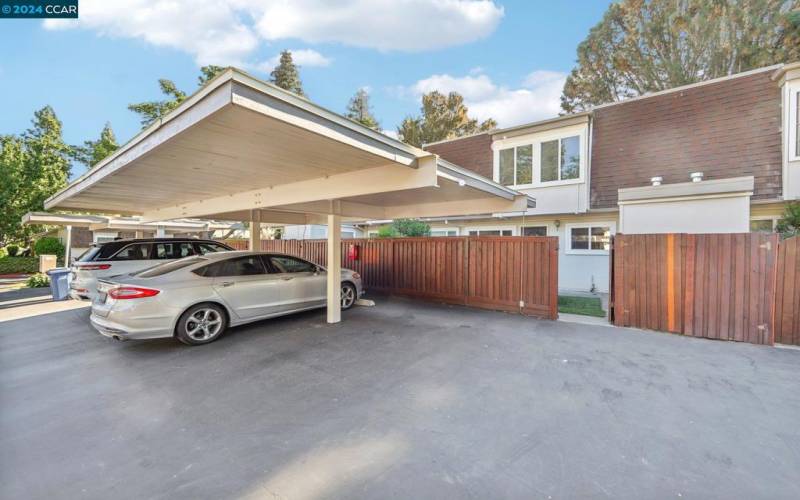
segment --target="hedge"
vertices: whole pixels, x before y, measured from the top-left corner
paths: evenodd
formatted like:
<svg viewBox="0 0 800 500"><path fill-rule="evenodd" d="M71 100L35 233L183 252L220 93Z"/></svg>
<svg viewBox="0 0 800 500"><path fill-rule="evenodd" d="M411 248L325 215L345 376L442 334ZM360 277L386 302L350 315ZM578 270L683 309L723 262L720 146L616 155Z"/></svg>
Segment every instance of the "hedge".
<svg viewBox="0 0 800 500"><path fill-rule="evenodd" d="M39 261L38 257L6 257L4 258L0 258L0 275L7 274L26 274L38 272L39 266Z"/></svg>

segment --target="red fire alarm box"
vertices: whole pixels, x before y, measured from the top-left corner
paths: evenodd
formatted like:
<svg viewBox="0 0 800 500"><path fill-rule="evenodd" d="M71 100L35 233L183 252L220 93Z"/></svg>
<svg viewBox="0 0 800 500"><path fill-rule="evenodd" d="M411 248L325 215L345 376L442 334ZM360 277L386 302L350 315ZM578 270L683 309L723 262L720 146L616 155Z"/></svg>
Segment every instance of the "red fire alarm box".
<svg viewBox="0 0 800 500"><path fill-rule="evenodd" d="M347 259L350 260L358 260L359 258L359 247L355 244L350 244L348 245L347 254Z"/></svg>

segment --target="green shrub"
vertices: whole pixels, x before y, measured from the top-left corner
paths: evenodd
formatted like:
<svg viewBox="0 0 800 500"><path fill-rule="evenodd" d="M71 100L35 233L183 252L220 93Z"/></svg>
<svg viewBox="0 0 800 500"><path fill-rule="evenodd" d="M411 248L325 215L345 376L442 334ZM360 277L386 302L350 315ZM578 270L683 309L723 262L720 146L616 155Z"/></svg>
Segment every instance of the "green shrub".
<svg viewBox="0 0 800 500"><path fill-rule="evenodd" d="M65 248L58 238L52 237L43 237L36 241L34 245L34 249L35 255L56 255L59 259L63 259L65 252Z"/></svg>
<svg viewBox="0 0 800 500"><path fill-rule="evenodd" d="M39 266L38 258L34 257L12 257L10 256L6 258L0 259L0 275L7 274L29 274L38 272Z"/></svg>
<svg viewBox="0 0 800 500"><path fill-rule="evenodd" d="M377 237L381 238L391 238L400 236L394 226L390 225L388 226L384 226L379 228Z"/></svg>
<svg viewBox="0 0 800 500"><path fill-rule="evenodd" d="M415 219L397 219L393 221L392 225L396 231L398 233L402 236L413 237L419 237L430 236L430 225L422 221Z"/></svg>
<svg viewBox="0 0 800 500"><path fill-rule="evenodd" d="M0 259L4 258L8 256L8 251L6 247L0 247Z"/></svg>
<svg viewBox="0 0 800 500"><path fill-rule="evenodd" d="M19 250L19 246L15 245L9 245L5 248L7 248L8 256L13 257L14 257L18 254Z"/></svg>
<svg viewBox="0 0 800 500"><path fill-rule="evenodd" d="M31 288L35 288L48 287L50 283L49 277L43 273L36 273L29 277L26 283L27 287Z"/></svg>

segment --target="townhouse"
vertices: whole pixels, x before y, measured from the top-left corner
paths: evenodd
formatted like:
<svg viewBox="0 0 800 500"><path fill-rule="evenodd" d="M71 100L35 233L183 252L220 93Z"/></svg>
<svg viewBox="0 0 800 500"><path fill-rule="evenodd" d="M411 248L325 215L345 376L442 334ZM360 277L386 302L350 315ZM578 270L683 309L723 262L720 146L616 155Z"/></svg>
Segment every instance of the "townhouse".
<svg viewBox="0 0 800 500"><path fill-rule="evenodd" d="M522 213L488 213L480 217L443 218L429 219L433 236L480 235L548 235L560 238L559 285L561 290L608 291L609 237L617 232L632 233L688 232L700 233L772 231L787 202L800 198L800 63L776 65L596 107L591 110L466 137L425 145L425 149L447 160L536 198L537 206Z"/></svg>

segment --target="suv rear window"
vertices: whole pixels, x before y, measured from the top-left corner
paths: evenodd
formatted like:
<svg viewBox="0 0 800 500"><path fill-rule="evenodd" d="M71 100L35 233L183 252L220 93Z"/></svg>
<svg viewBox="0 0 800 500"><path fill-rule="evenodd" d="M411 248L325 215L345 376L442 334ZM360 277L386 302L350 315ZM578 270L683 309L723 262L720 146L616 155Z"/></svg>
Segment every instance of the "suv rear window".
<svg viewBox="0 0 800 500"><path fill-rule="evenodd" d="M153 251L150 259L178 259L196 254L193 242L181 241L175 242L158 242L153 244Z"/></svg>

